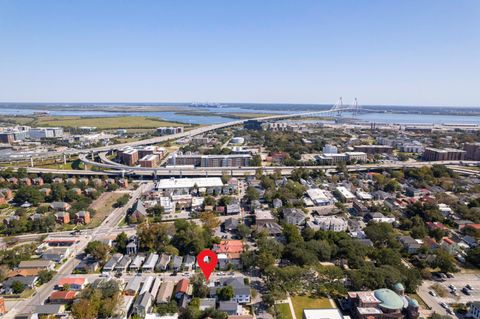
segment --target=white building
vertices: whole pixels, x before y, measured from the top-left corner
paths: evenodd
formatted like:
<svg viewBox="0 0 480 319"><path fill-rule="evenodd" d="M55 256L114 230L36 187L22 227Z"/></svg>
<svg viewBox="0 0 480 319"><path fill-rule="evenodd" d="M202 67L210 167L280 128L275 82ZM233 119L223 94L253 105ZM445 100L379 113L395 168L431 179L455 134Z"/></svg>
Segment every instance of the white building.
<svg viewBox="0 0 480 319"><path fill-rule="evenodd" d="M175 210L175 204L172 202L170 197L164 196L165 197L160 197L158 203L160 206L164 208L164 213L169 214L173 213Z"/></svg>
<svg viewBox="0 0 480 319"><path fill-rule="evenodd" d="M314 229L319 229L327 231L330 230L335 232L346 231L348 227L348 223L345 219L333 216L325 216L323 217L319 217L314 219L309 227L313 228Z"/></svg>
<svg viewBox="0 0 480 319"><path fill-rule="evenodd" d="M331 198L327 195L326 191L317 188L307 189L307 194L315 205L318 206L323 206L330 205L331 203Z"/></svg>
<svg viewBox="0 0 480 319"><path fill-rule="evenodd" d="M209 177L205 178L179 178L161 179L156 185L156 189L160 191L164 191L173 194L187 194L191 192L195 189L197 189L201 192L203 191L209 193L215 192L216 194L220 194L222 190L223 186L222 181L220 177Z"/></svg>
<svg viewBox="0 0 480 319"><path fill-rule="evenodd" d="M63 137L63 128L59 127L39 127L35 128L31 128L29 131L29 135L31 139L53 138L62 137Z"/></svg>
<svg viewBox="0 0 480 319"><path fill-rule="evenodd" d="M356 195L358 199L363 200L372 200L373 198L373 196L371 194L364 191L360 189L359 188L356 192Z"/></svg>
<svg viewBox="0 0 480 319"><path fill-rule="evenodd" d="M302 319L327 319L325 318L332 319L345 319L337 308L327 308L325 309L305 309L303 310Z"/></svg>
<svg viewBox="0 0 480 319"><path fill-rule="evenodd" d="M337 147L332 145L327 144L322 148L322 152L324 153L333 154L337 154L338 152L338 151Z"/></svg>
<svg viewBox="0 0 480 319"><path fill-rule="evenodd" d="M336 189L342 199L348 202L356 198L355 197L349 190L342 186L338 186Z"/></svg>

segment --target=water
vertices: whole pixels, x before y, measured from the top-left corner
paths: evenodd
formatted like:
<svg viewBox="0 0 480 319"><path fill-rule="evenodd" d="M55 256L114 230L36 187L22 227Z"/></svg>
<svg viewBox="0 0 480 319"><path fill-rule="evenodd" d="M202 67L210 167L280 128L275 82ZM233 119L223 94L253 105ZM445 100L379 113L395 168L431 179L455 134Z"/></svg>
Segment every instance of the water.
<svg viewBox="0 0 480 319"><path fill-rule="evenodd" d="M275 113L288 114L312 111L326 110L330 108L330 105L297 105L281 104L274 108L272 104L232 104L226 105L220 108L211 107L203 108L192 108L184 106L174 105L178 108L187 111L208 111L218 113L225 113L225 117L213 115L194 115L182 114L172 111L145 111L147 112L135 111L118 112L112 111L100 111L81 109L87 107L92 108L96 107L105 109L107 105L69 105L73 110L58 109L59 105L52 106L51 108L45 105L0 105L0 115L31 115L36 112L44 110L49 110L49 115L56 116L110 117L115 116L140 116L157 117L167 121L179 122L193 124L202 124L206 125L224 123L235 120L236 119L228 117L228 113L262 113L266 114ZM379 109L378 113L359 113L356 118L361 121L381 123L412 124L475 124L480 125L480 116L474 115L420 114L417 113L427 110L440 110L439 108L403 107L387 107L373 107L373 109ZM442 112L457 112L460 110L468 112L478 111L478 109L468 108L444 108ZM403 112L411 111L413 114L401 113L394 113L384 112L388 109ZM114 107L118 109L130 106L139 106L122 104ZM344 114L344 117L351 117L351 114ZM109 104L108 109L113 105Z"/></svg>

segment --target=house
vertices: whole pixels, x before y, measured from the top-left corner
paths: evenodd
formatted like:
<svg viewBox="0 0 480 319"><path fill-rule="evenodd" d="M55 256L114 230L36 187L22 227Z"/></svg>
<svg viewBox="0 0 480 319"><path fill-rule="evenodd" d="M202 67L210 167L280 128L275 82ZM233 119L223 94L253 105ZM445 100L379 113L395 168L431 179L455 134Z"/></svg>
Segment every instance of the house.
<svg viewBox="0 0 480 319"><path fill-rule="evenodd" d="M124 292L125 295L130 296L135 296L139 290L143 280L142 277L138 276L133 276L127 284L123 292Z"/></svg>
<svg viewBox="0 0 480 319"><path fill-rule="evenodd" d="M48 298L50 303L55 304L68 304L73 302L78 292L74 291L55 291L50 294L49 298Z"/></svg>
<svg viewBox="0 0 480 319"><path fill-rule="evenodd" d="M119 253L116 253L111 256L111 257L106 263L103 268L104 273L105 272L109 272L113 271L116 265L123 257L123 255Z"/></svg>
<svg viewBox="0 0 480 319"><path fill-rule="evenodd" d="M137 219L145 218L147 216L147 212L142 200L137 200L132 207L130 211L131 211L131 216L135 217Z"/></svg>
<svg viewBox="0 0 480 319"><path fill-rule="evenodd" d="M226 313L229 315L240 315L241 313L242 307L238 305L239 304L235 301L220 301L219 304L218 310Z"/></svg>
<svg viewBox="0 0 480 319"><path fill-rule="evenodd" d="M183 295L185 295L189 294L189 289L190 283L188 279L184 278L180 280L175 287L175 297L178 301Z"/></svg>
<svg viewBox="0 0 480 319"><path fill-rule="evenodd" d="M242 252L244 248L242 240L223 240L218 244L214 244L213 251L217 253L218 257L218 265L219 269L224 269L228 268L228 265L239 266L240 264L240 257Z"/></svg>
<svg viewBox="0 0 480 319"><path fill-rule="evenodd" d="M234 295L231 300L237 303L242 304L250 303L251 299L251 294L250 287L244 283L243 277L230 277L228 278L221 278L216 282L214 287L210 287L209 296L212 297L216 297L217 293L217 289L227 286L231 286L233 289Z"/></svg>
<svg viewBox="0 0 480 319"><path fill-rule="evenodd" d="M238 223L238 219L230 218L229 218L224 221L223 226L224 231L233 231L237 230Z"/></svg>
<svg viewBox="0 0 480 319"><path fill-rule="evenodd" d="M31 186L32 184L32 182L30 178L26 177L25 178L21 178L20 181L21 184L24 185Z"/></svg>
<svg viewBox="0 0 480 319"><path fill-rule="evenodd" d="M55 248L50 248L45 251L42 255L41 258L45 260L50 260L59 263L61 262L70 255L71 251L69 247L59 247Z"/></svg>
<svg viewBox="0 0 480 319"><path fill-rule="evenodd" d="M139 290L138 294L141 295L146 292L150 292L150 290L154 282L154 276L146 276L144 280L141 287L140 292Z"/></svg>
<svg viewBox="0 0 480 319"><path fill-rule="evenodd" d="M43 318L43 317L48 318L54 317L57 318L68 318L67 314L64 312L66 312L65 305L61 304L45 304L43 305L39 305L35 307L33 313L37 315L38 317Z"/></svg>
<svg viewBox="0 0 480 319"><path fill-rule="evenodd" d="M398 239L405 249L409 254L415 254L421 247L422 246L421 243L420 243L410 236L399 236Z"/></svg>
<svg viewBox="0 0 480 319"><path fill-rule="evenodd" d="M14 215L6 217L3 221L4 225L8 226L12 224L12 222L14 222L19 221L20 217L16 215Z"/></svg>
<svg viewBox="0 0 480 319"><path fill-rule="evenodd" d="M11 277L5 280L2 285L2 290L6 293L8 294L13 293L12 288L12 286L14 282L18 282L22 284L24 288L24 289L29 288L29 289L33 289L38 280L38 276L34 275L36 276L19 276Z"/></svg>
<svg viewBox="0 0 480 319"><path fill-rule="evenodd" d="M173 256L173 258L170 263L170 266L173 271L179 271L182 265L183 259L183 257L179 256Z"/></svg>
<svg viewBox="0 0 480 319"><path fill-rule="evenodd" d="M232 215L239 214L240 212L240 205L237 203L232 203L226 206L226 211L227 215Z"/></svg>
<svg viewBox="0 0 480 319"><path fill-rule="evenodd" d="M283 210L283 214L285 221L289 224L298 225L302 225L305 221L305 214L300 209L294 208L284 208Z"/></svg>
<svg viewBox="0 0 480 319"><path fill-rule="evenodd" d="M44 182L43 178L39 177L33 179L33 184L37 186L41 186L45 183Z"/></svg>
<svg viewBox="0 0 480 319"><path fill-rule="evenodd" d="M124 255L122 259L115 265L114 270L117 272L125 272L127 269L132 260L131 261L131 257L127 255Z"/></svg>
<svg viewBox="0 0 480 319"><path fill-rule="evenodd" d="M184 269L187 270L191 270L195 267L195 263L196 259L195 257L190 255L186 255L184 258Z"/></svg>
<svg viewBox="0 0 480 319"><path fill-rule="evenodd" d="M174 282L170 281L166 281L161 284L160 288L156 297L156 303L158 304L165 303L169 303L171 299L175 286Z"/></svg>
<svg viewBox="0 0 480 319"><path fill-rule="evenodd" d="M142 272L153 272L159 258L159 255L155 253L153 253L148 256L146 261L145 262L142 267Z"/></svg>
<svg viewBox="0 0 480 319"><path fill-rule="evenodd" d="M216 299L214 298L202 298L200 299L199 300L199 310L202 311L203 311L210 308L213 309L217 308L216 307Z"/></svg>
<svg viewBox="0 0 480 319"><path fill-rule="evenodd" d="M7 188L2 188L4 189L0 189L0 194L4 197L6 201L8 201L12 199L13 199L13 194L12 190L11 190Z"/></svg>
<svg viewBox="0 0 480 319"><path fill-rule="evenodd" d="M412 187L410 187L410 186L406 188L406 195L410 197L421 197L423 194L422 190Z"/></svg>
<svg viewBox="0 0 480 319"><path fill-rule="evenodd" d="M273 208L277 209L282 207L283 205L282 200L278 198L274 198L272 202Z"/></svg>
<svg viewBox="0 0 480 319"><path fill-rule="evenodd" d="M162 253L155 267L155 270L160 271L166 271L171 260L171 256L164 253Z"/></svg>
<svg viewBox="0 0 480 319"><path fill-rule="evenodd" d="M138 244L137 240L131 240L126 246L126 253L129 255L136 255L138 250Z"/></svg>
<svg viewBox="0 0 480 319"><path fill-rule="evenodd" d="M67 277L59 280L57 286L59 289L63 289L68 285L69 290L73 290L78 291L83 289L88 283L88 282L87 278L83 277Z"/></svg>
<svg viewBox="0 0 480 319"><path fill-rule="evenodd" d="M444 249L450 254L454 254L459 251L459 247L457 243L450 238L446 237L443 237L441 242L440 245L443 249Z"/></svg>
<svg viewBox="0 0 480 319"><path fill-rule="evenodd" d="M315 230L323 230L327 231L330 230L336 232L346 231L348 227L348 222L344 219L339 217L331 216L323 216L315 218L311 221L307 222L307 226Z"/></svg>
<svg viewBox="0 0 480 319"><path fill-rule="evenodd" d="M45 196L49 196L51 193L51 189L49 188L42 188L38 191L41 193Z"/></svg>
<svg viewBox="0 0 480 319"><path fill-rule="evenodd" d="M467 315L472 318L475 319L480 319L480 301L473 301L470 305L470 307Z"/></svg>
<svg viewBox="0 0 480 319"><path fill-rule="evenodd" d="M80 211L75 214L75 223L78 224L82 224L86 225L90 223L90 212L88 211Z"/></svg>
<svg viewBox="0 0 480 319"><path fill-rule="evenodd" d="M68 224L70 221L70 214L66 212L62 211L62 212L55 213L55 219L57 223L62 224Z"/></svg>
<svg viewBox="0 0 480 319"><path fill-rule="evenodd" d="M65 202L58 201L50 203L50 206L53 210L58 212L63 211L69 211L69 210L71 207L71 205Z"/></svg>
<svg viewBox="0 0 480 319"><path fill-rule="evenodd" d="M142 265L145 258L144 256L140 256L138 254L130 264L129 266L129 270L132 271L136 272L140 270L141 265Z"/></svg>
<svg viewBox="0 0 480 319"><path fill-rule="evenodd" d="M48 260L28 260L26 261L21 261L19 265L18 264L18 269L30 269L49 270L53 270L55 266L55 262Z"/></svg>
<svg viewBox="0 0 480 319"><path fill-rule="evenodd" d="M391 217L387 217L382 214L383 213L375 212L370 212L366 214L364 218L365 222L370 222L370 221L378 223L390 223L390 224L395 222L395 218Z"/></svg>
<svg viewBox="0 0 480 319"><path fill-rule="evenodd" d="M152 296L150 292L146 292L139 296L133 306L133 313L140 317L141 318L145 318L146 314L149 313L152 306L152 302L153 300Z"/></svg>
<svg viewBox="0 0 480 319"><path fill-rule="evenodd" d="M83 260L75 267L75 271L79 273L91 273L96 272L99 268L100 267L99 262L92 259L85 259L87 260Z"/></svg>

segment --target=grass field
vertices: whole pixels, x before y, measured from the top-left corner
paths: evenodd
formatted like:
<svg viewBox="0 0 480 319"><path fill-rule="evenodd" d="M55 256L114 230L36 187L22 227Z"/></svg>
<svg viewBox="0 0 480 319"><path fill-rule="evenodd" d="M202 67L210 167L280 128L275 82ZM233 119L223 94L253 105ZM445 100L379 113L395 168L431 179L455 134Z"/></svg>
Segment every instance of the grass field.
<svg viewBox="0 0 480 319"><path fill-rule="evenodd" d="M104 219L108 216L113 209L113 205L118 198L122 197L126 193L107 192L99 196L90 206L90 208L93 208L96 212L91 222L88 226L88 228L93 228L99 226Z"/></svg>
<svg viewBox="0 0 480 319"><path fill-rule="evenodd" d="M91 126L101 129L135 128L137 129L146 128L156 128L160 126L185 126L185 124L165 121L151 117L132 116L116 117L91 117L69 116L46 116L37 118L34 122L34 126L55 126L68 127Z"/></svg>
<svg viewBox="0 0 480 319"><path fill-rule="evenodd" d="M334 308L334 304L333 306L328 298L314 298L307 296L293 296L295 297L291 297L295 313L295 315L297 319L302 318L303 309L316 308L324 308L322 309L330 308Z"/></svg>
<svg viewBox="0 0 480 319"><path fill-rule="evenodd" d="M281 304L276 304L275 307L277 311L281 314L281 319L293 319L293 317L291 313L290 308L288 303L283 303Z"/></svg>

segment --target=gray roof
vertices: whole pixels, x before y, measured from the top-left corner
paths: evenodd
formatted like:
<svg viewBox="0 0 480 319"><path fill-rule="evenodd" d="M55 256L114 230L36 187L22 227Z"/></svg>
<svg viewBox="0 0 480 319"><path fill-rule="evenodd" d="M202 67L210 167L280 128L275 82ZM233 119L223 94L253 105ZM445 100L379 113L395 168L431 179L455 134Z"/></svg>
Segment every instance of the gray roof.
<svg viewBox="0 0 480 319"><path fill-rule="evenodd" d="M35 307L34 313L41 315L56 315L62 313L64 309L64 305L60 304L46 304L42 305L39 305Z"/></svg>
<svg viewBox="0 0 480 319"><path fill-rule="evenodd" d="M169 301L171 296L172 296L175 285L174 282L170 281L167 281L162 283L158 292L156 300L157 303L167 302Z"/></svg>
<svg viewBox="0 0 480 319"><path fill-rule="evenodd" d="M186 266L193 265L195 264L196 258L194 256L190 255L186 255L184 258L184 263Z"/></svg>
<svg viewBox="0 0 480 319"><path fill-rule="evenodd" d="M8 288L14 283L12 282L19 282L23 284L25 286L33 286L38 279L38 276L24 276L26 277L20 276L14 276L16 277L11 277L7 279L3 282L3 287Z"/></svg>
<svg viewBox="0 0 480 319"><path fill-rule="evenodd" d="M132 212L137 212L145 216L147 215L147 212L145 207L143 203L143 201L139 200L138 199L132 207Z"/></svg>
<svg viewBox="0 0 480 319"><path fill-rule="evenodd" d="M215 309L216 305L216 299L214 298L202 298L200 299L199 300L199 307L204 309L211 308Z"/></svg>
<svg viewBox="0 0 480 319"><path fill-rule="evenodd" d="M173 259L172 266L173 268L177 268L181 267L183 261L183 257L179 256L174 256Z"/></svg>
<svg viewBox="0 0 480 319"><path fill-rule="evenodd" d="M220 300L218 309L219 311L232 312L236 312L237 310L238 305L236 301L221 301Z"/></svg>

